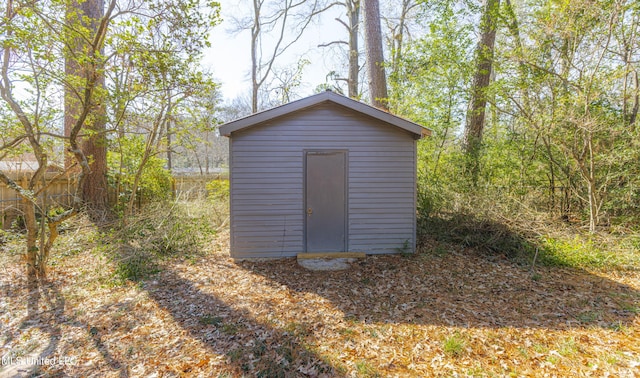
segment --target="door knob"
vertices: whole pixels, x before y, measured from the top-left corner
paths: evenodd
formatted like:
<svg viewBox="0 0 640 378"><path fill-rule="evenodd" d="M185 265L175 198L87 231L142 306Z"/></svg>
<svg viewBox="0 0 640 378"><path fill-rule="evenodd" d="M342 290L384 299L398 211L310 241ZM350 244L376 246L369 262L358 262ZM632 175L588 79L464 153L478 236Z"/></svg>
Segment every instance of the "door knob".
<svg viewBox="0 0 640 378"><path fill-rule="evenodd" d="M314 212L313 211L311 207L309 207L306 212L307 212L308 215L310 215Z"/></svg>

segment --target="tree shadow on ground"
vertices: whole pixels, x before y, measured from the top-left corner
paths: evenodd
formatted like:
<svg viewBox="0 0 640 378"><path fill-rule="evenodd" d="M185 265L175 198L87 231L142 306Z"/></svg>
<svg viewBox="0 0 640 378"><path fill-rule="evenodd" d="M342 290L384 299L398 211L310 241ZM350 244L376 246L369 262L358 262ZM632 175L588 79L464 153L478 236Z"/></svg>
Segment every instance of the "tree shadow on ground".
<svg viewBox="0 0 640 378"><path fill-rule="evenodd" d="M181 277L177 272L168 268L158 273L154 281L145 282L144 288L151 298L162 308L167 310L182 329L186 330L192 337L201 341L214 353L227 357L228 366L234 375L248 375L263 377L326 376L341 376L340 372L316 354L304 341L305 331L300 329L284 330L257 320L248 311L235 307L211 294L206 293L190 280Z"/></svg>
<svg viewBox="0 0 640 378"><path fill-rule="evenodd" d="M34 329L46 336L33 339L37 346L35 350L24 355L22 350L18 352L23 364L10 364L4 369L0 369L0 376L65 376L64 370L66 363L76 365L76 361L64 355L59 355L61 351L59 345L63 335L62 327L67 326L75 328L86 334L111 371L115 371L120 378L129 376L126 365L116 359L102 340L107 330L99 329L88 324L69 314L64 296L60 290L60 282L55 279L40 280L35 284L18 279L5 289L7 298L17 296L22 298L26 292L26 299L28 312L18 328L13 330L15 334L7 334L3 335L5 345L11 345L13 340L17 337L23 337L15 332L32 334ZM11 361L18 362L17 357Z"/></svg>
<svg viewBox="0 0 640 378"><path fill-rule="evenodd" d="M521 236L510 234L505 227L501 230L503 241L491 241L492 245L511 245L510 250L482 250L478 240L486 240L497 235L470 235L478 239L470 244L469 239L424 240L424 246L414 255L369 256L352 264L351 268L345 271L317 272L307 270L297 265L295 258L264 262L241 261L241 266L293 291L314 293L327 299L349 317L372 323L404 323L470 327L498 327L563 329L597 327L615 329L633 323L640 310L640 292L635 288L583 270L548 266L537 267L534 274L515 254Z"/></svg>
<svg viewBox="0 0 640 378"><path fill-rule="evenodd" d="M112 252L115 263L115 276L124 281L138 282L151 300L167 312L180 328L207 347L212 353L223 357L225 370L230 371L233 376L251 375L267 377L284 377L305 375L316 376L341 376L336 368L321 358L304 339L309 333L302 329L285 329L258 319L247 309L238 306L227 298L202 288L200 278L207 279L211 276L202 275L188 278L176 267L206 258L206 253L200 243L187 238L189 231L200 229L194 220L186 219L192 224L178 221L186 218L178 214L167 221L163 218L144 218L123 231L123 240L133 240L133 243L122 243ZM229 285L230 292L236 289Z"/></svg>
<svg viewBox="0 0 640 378"><path fill-rule="evenodd" d="M39 343L29 346L27 350L22 350L16 355L14 350L7 349L2 357L11 362L6 366L0 366L0 376L17 376L30 375L32 371L37 370L38 366L31 364L15 364L18 357L26 361L44 360L52 355L58 347L61 335L60 325L56 319L64 313L65 303L64 297L60 293L57 286L53 283L42 279L28 282L28 279L14 279L9 284L2 288L2 295L9 301L26 302L26 314L22 319L18 327L14 328L9 327L1 336L4 342L0 349L10 345L25 332L34 330L42 334L43 344Z"/></svg>

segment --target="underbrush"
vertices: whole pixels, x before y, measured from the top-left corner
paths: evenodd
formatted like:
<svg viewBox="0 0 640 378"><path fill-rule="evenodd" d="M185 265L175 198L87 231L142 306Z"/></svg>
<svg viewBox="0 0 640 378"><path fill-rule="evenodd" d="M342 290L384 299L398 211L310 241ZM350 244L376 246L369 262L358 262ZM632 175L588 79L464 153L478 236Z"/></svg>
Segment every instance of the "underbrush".
<svg viewBox="0 0 640 378"><path fill-rule="evenodd" d="M444 206L420 215L418 219L418 227L419 239L423 241L429 239L441 243L451 244L474 248L488 256L503 256L525 265L539 265L600 269L631 270L640 270L640 235L630 230L623 232L603 229L591 234L579 223L568 223L560 217L554 217L547 213L534 210L526 204L507 197L495 198L487 194L482 195L462 194L449 195L447 205L450 211L443 211Z"/></svg>
<svg viewBox="0 0 640 378"><path fill-rule="evenodd" d="M193 259L207 253L208 243L218 230L221 225L226 222L227 216L226 203L219 201L196 200L190 201L161 202L147 205L142 210L130 218L120 227L115 228L105 235L105 241L115 246L112 258L115 265L115 276L117 281L138 281L158 272L162 262L170 258L178 258L186 260Z"/></svg>
<svg viewBox="0 0 640 378"><path fill-rule="evenodd" d="M601 231L593 234L587 234L578 232L574 234L560 233L550 233L539 238L539 242L544 250L543 261L549 265L553 265L607 269L630 270L640 270L640 250L637 245L639 239L639 235L616 235Z"/></svg>
<svg viewBox="0 0 640 378"><path fill-rule="evenodd" d="M116 284L121 284L127 281L138 281L158 272L163 262L173 258L185 260L195 259L208 252L209 243L218 231L224 227L229 218L228 199L223 197L212 199L161 201L144 205L135 215L107 224L95 224L86 215L81 214L63 223L59 229L60 235L56 241L49 262L50 267L65 264L66 259L77 255L83 251L89 251L99 260L105 259L108 265L103 268L113 272L111 281ZM24 251L25 233L21 230L0 230L0 267L6 264L19 262Z"/></svg>

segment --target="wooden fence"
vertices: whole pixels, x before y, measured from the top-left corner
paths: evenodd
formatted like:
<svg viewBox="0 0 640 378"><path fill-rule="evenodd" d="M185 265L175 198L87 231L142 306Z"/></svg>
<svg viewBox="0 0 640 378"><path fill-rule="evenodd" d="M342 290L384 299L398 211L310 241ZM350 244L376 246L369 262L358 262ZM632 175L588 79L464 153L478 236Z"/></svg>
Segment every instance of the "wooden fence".
<svg viewBox="0 0 640 378"><path fill-rule="evenodd" d="M217 173L205 175L195 174L186 174L174 175L173 190L176 198L183 199L190 199L206 198L207 193L206 184L213 180L228 179L228 172ZM46 192L46 198L42 195L38 196L41 203L45 202L50 205L70 206L73 198L73 192L77 179L74 175L67 176L55 177L57 174L52 172L45 175L47 182L51 181ZM20 212L20 207L21 200L15 191L0 182L0 228L5 228L11 223ZM10 177L24 187L26 187L30 172L28 173L11 174ZM141 199L140 203L148 202L148 199ZM110 192L110 198L115 195Z"/></svg>
<svg viewBox="0 0 640 378"><path fill-rule="evenodd" d="M199 199L206 198L207 194L206 184L214 180L224 180L229 178L228 172L223 172L221 173L209 174L199 175L201 174L175 175L173 176L174 180L174 186L173 191L176 197L180 199Z"/></svg>
<svg viewBox="0 0 640 378"><path fill-rule="evenodd" d="M46 192L46 202L52 204L69 205L72 198L72 192L75 188L76 180L76 176L66 176L56 177L57 173L48 171L45 175L45 179L49 185ZM4 183L0 183L0 211L4 211L7 209L13 209L19 207L20 199L16 192L12 189L8 188ZM15 181L25 189L31 173L27 173L9 174L9 177ZM44 202L45 198L40 194L39 199Z"/></svg>

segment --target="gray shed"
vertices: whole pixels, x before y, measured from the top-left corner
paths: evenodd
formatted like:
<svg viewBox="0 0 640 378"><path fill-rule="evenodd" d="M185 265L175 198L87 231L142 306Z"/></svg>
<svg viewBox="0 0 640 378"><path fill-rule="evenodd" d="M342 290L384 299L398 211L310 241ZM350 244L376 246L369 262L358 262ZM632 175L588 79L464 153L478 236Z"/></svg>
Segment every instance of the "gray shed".
<svg viewBox="0 0 640 378"><path fill-rule="evenodd" d="M416 141L431 132L424 127L344 96L327 91L246 117L220 126L220 133L230 138L230 196L231 258L282 257L295 256L301 253L328 252L363 252L367 254L396 253L406 245L413 252L416 242Z"/></svg>

